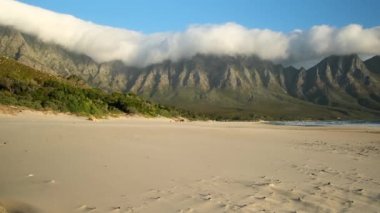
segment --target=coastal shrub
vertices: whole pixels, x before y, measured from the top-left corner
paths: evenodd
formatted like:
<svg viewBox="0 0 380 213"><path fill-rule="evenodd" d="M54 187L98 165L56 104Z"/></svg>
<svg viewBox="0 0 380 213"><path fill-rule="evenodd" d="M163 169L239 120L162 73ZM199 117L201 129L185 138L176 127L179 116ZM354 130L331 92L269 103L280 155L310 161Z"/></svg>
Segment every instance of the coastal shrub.
<svg viewBox="0 0 380 213"><path fill-rule="evenodd" d="M179 111L175 109L147 101L132 93L107 93L99 89L92 88L85 84L80 77L73 75L66 78L62 78L38 71L10 59L4 57L0 57L0 104L25 106L30 108L39 109L45 109L64 112L69 112L81 115L91 115L100 117L109 114L119 113L140 114L151 116L158 116L158 115L170 117L175 116L181 116L185 117L194 115L186 111Z"/></svg>

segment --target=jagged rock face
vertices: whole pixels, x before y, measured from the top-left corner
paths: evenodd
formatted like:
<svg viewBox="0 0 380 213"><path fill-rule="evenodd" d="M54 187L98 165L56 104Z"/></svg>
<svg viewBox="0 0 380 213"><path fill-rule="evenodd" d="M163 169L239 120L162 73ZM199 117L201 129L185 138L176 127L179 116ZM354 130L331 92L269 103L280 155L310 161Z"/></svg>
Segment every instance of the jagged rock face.
<svg viewBox="0 0 380 213"><path fill-rule="evenodd" d="M191 59L185 60L175 63L169 62L165 62L165 64L158 64L147 67L135 72L138 73L140 79L134 82L132 80L133 88L137 83L139 89L148 90L152 88L160 90L159 85L167 87L171 89L186 88L197 88L203 92L207 92L213 89L240 90L252 90L257 87L266 86L264 87L278 86L277 75L271 66L273 64L263 65L263 61L258 67L252 64L247 64L248 58L239 58L223 56L217 57L212 56L198 55ZM138 92L139 90L132 89L132 91ZM162 81L162 77L167 80ZM144 82L144 86L140 84Z"/></svg>
<svg viewBox="0 0 380 213"><path fill-rule="evenodd" d="M359 105L376 110L380 110L380 103L378 98L380 94L380 90L379 86L380 80L379 76L374 71L370 71L362 60L356 55L349 55L347 56L332 56L325 59L307 71L305 72L300 72L298 79L299 84L296 87L297 94L292 94L299 98L323 105L342 105L348 107L355 105Z"/></svg>
<svg viewBox="0 0 380 213"><path fill-rule="evenodd" d="M31 67L47 72L64 76L77 75L93 86L110 91L129 91L159 102L182 106L195 105L210 105L218 107L236 107L245 108L261 106L280 105L284 108L292 108L289 106L302 105L309 108L316 107L311 103L333 107L342 107L346 109L367 110L379 113L380 109L380 57L376 56L364 62L357 55L341 56L330 56L308 70L276 65L269 61L265 61L253 56L231 56L197 55L190 59L186 59L176 62L167 61L141 68L127 66L119 61L115 61L104 63L97 63L87 56L74 53L56 45L42 42L34 37L19 32L9 27L0 27L0 54L13 58Z"/></svg>
<svg viewBox="0 0 380 213"><path fill-rule="evenodd" d="M208 93L213 90L228 91L232 91L239 93L246 94L246 101L250 100L250 95L259 95L265 91L267 95L290 95L297 98L322 105L353 107L364 107L376 110L380 110L380 104L379 99L380 91L379 84L380 79L376 71L370 71L365 64L357 55L341 56L332 56L325 59L318 64L308 70L301 69L299 70L292 67L285 68L254 57L248 57L206 56L200 55L190 59L175 63L168 62L164 65L153 65L147 68L137 71L139 78L135 81L131 80L129 90L138 93L145 93L147 97L153 97L156 93L165 89L172 92L182 88L195 88L207 97ZM245 101L241 99L239 101Z"/></svg>

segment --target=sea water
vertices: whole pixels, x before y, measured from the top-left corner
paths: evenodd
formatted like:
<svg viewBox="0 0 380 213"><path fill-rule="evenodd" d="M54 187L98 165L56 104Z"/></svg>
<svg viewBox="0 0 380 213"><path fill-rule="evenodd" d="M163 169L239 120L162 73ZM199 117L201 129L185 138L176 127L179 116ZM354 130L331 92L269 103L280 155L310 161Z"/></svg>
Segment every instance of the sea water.
<svg viewBox="0 0 380 213"><path fill-rule="evenodd" d="M380 127L380 121L376 121L356 120L328 120L324 121L272 121L268 123L275 125L294 126L311 126L309 127L316 126L354 126L373 127Z"/></svg>

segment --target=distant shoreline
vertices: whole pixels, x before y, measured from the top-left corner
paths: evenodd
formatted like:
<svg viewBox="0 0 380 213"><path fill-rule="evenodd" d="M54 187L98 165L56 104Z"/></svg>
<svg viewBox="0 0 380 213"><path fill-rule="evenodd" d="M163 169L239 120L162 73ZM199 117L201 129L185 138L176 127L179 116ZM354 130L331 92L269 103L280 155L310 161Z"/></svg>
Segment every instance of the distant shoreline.
<svg viewBox="0 0 380 213"><path fill-rule="evenodd" d="M365 126L372 127L370 126L376 127L380 127L380 121L378 120L327 120L296 120L294 121L268 121L269 124L283 126L303 126L308 127L329 126Z"/></svg>

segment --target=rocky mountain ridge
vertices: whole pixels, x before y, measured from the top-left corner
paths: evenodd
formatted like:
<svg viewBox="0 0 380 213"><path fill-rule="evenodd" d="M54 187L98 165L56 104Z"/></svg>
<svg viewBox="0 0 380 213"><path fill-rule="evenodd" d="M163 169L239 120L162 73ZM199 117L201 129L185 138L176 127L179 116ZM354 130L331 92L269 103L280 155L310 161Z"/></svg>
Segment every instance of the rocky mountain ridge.
<svg viewBox="0 0 380 213"><path fill-rule="evenodd" d="M93 86L110 91L123 91L132 92L157 102L206 113L213 113L230 116L242 116L246 118L253 118L266 116L284 119L297 118L350 118L380 118L380 57L376 56L363 62L356 54L342 56L330 56L308 70L291 67L284 67L268 61L262 60L255 56L231 56L197 55L189 59L184 59L177 62L166 61L141 68L127 66L120 61L115 61L104 63L97 63L89 57L68 51L57 45L44 42L32 36L20 32L10 27L0 27L0 54L13 58L24 64L43 71L64 76L77 75Z"/></svg>

